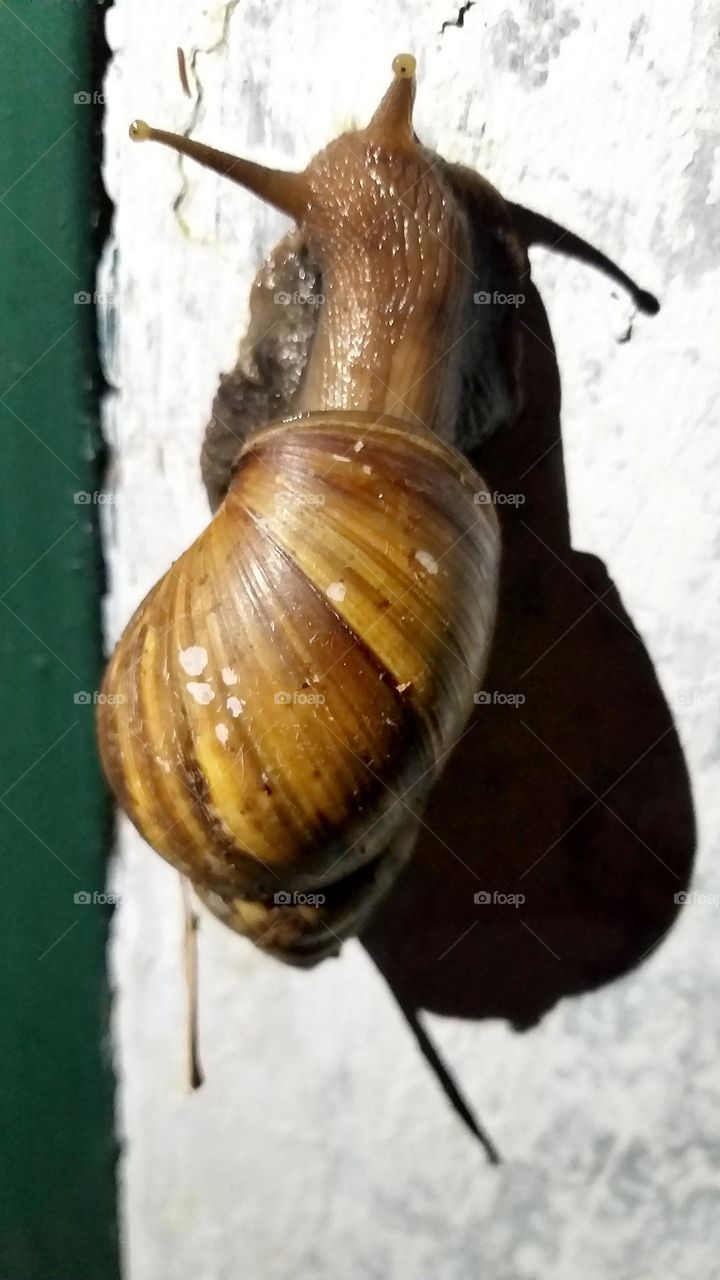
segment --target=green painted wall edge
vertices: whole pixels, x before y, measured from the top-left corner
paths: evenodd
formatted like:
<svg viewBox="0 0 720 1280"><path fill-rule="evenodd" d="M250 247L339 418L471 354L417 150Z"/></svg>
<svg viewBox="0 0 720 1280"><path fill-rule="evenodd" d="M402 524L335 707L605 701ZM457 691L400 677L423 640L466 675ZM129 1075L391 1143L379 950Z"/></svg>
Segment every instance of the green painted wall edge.
<svg viewBox="0 0 720 1280"><path fill-rule="evenodd" d="M103 463L98 416L99 381L93 307L75 301L77 292L92 292L103 203L98 169L101 105L74 97L96 89L103 9L91 0L0 0L0 270L0 422L3 436L0 472L0 933L0 1280L113 1280L118 1275L112 1081L108 1044L109 997L105 955L111 908L74 897L104 890L112 817L96 759L92 706L76 696L97 689L102 660L100 609L103 581L96 506L74 497L97 492Z"/></svg>

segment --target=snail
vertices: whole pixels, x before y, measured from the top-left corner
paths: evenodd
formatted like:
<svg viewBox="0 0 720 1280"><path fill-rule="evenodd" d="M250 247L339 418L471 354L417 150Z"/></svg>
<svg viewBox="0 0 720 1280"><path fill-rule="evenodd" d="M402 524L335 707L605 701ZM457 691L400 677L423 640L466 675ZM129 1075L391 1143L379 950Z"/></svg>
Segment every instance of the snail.
<svg viewBox="0 0 720 1280"><path fill-rule="evenodd" d="M338 136L299 173L273 170L135 120L131 138L157 141L242 185L293 219L295 227L268 257L252 289L249 330L234 370L222 379L202 450L202 473L214 513L207 527L140 604L109 660L98 710L98 736L104 771L121 806L150 845L192 882L198 896L217 917L279 959L304 967L318 962L359 931L412 852L425 798L468 720L490 650L497 601L500 543L497 518L466 452L517 412L520 334L511 301L528 261L501 196L482 177L427 150L414 134L415 59L406 53L394 58L392 82L367 127Z"/></svg>

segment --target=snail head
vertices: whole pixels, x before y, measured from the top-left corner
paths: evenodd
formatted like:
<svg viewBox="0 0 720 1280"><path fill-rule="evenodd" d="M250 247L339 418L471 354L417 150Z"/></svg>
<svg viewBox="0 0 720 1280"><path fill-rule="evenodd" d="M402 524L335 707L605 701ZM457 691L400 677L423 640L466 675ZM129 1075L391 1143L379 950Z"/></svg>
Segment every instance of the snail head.
<svg viewBox="0 0 720 1280"><path fill-rule="evenodd" d="M131 139L157 141L236 182L297 222L325 277L341 273L344 286L367 277L369 260L376 308L381 310L386 300L377 293L392 294L397 305L396 282L402 273L410 305L431 307L436 323L454 304L460 260L469 256L467 228L464 213L452 196L436 157L419 143L413 129L412 114L416 88L416 58L406 52L393 58L393 79L366 128L345 132L314 156L303 171L293 172L266 167L135 119L130 128Z"/></svg>

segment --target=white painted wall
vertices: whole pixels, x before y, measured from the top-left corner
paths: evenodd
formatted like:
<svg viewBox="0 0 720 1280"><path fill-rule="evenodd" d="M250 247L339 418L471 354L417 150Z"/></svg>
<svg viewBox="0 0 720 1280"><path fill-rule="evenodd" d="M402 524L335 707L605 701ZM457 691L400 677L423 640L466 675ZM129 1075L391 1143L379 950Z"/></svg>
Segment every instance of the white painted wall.
<svg viewBox="0 0 720 1280"><path fill-rule="evenodd" d="M543 251L533 251L533 274L550 315L563 382L563 429L574 545L603 558L648 646L677 721L694 782L701 837L695 886L718 893L717 711L720 693L714 647L718 624L717 528L720 456L715 429L720 272L713 249L718 208L718 64L707 52L717 30L713 3L596 5L586 0L477 0L460 29L439 27L457 13L452 0L300 0L272 5L256 0L202 8L191 0L117 0L106 25L114 56L107 79L105 184L116 206L115 232L99 285L117 304L105 358L115 390L105 408L118 498L107 540L111 579L107 624L113 640L145 592L204 525L208 515L197 468L200 439L220 370L228 369L246 322L248 287L260 260L286 224L251 197L157 148L131 146L126 125L136 115L182 131L195 109L178 87L174 48L197 49L202 98L194 135L254 158L298 167L352 118L364 123L386 86L392 54L409 48L420 61L416 129L427 144L486 173L504 194L571 227L608 252L664 302L657 319L637 318L631 342L617 344L633 308L601 274ZM285 970L204 915L201 938L201 1033L207 1085L191 1097L185 1084L178 878L122 823L116 876L122 898L112 948L126 1274L133 1280L365 1280L546 1280L715 1280L720 1243L718 949L719 908L689 905L664 943L627 977L592 994L561 1002L535 1029L519 1035L505 1023L424 1019L506 1159L494 1170L448 1107L382 980L358 942L311 974Z"/></svg>

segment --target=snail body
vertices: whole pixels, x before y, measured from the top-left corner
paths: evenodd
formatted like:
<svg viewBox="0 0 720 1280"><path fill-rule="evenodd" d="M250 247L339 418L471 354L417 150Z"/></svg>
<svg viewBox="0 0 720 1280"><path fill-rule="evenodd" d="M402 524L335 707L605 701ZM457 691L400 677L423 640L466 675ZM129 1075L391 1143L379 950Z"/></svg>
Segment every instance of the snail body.
<svg viewBox="0 0 720 1280"><path fill-rule="evenodd" d="M467 721L489 652L497 598L500 535L492 506L478 499L484 483L456 445L468 432L477 439L513 411L520 344L510 314L481 318L488 369L470 365L464 334L473 316L473 294L489 270L511 280L523 264L496 192L470 172L446 165L417 143L411 126L415 61L405 54L394 60L395 79L367 128L337 138L298 175L267 169L136 122L132 136L163 142L246 185L295 219L297 226L261 272L251 298L251 327L234 372L223 380L203 451L203 473L215 514L207 528L142 602L120 640L106 672L98 735L105 772L120 802L149 843L190 879L213 913L270 952L295 964L315 963L359 927L411 853L420 804ZM321 284L322 303L300 319L288 342L288 311L277 300L277 276ZM498 249L487 268L482 254L493 236Z"/></svg>

